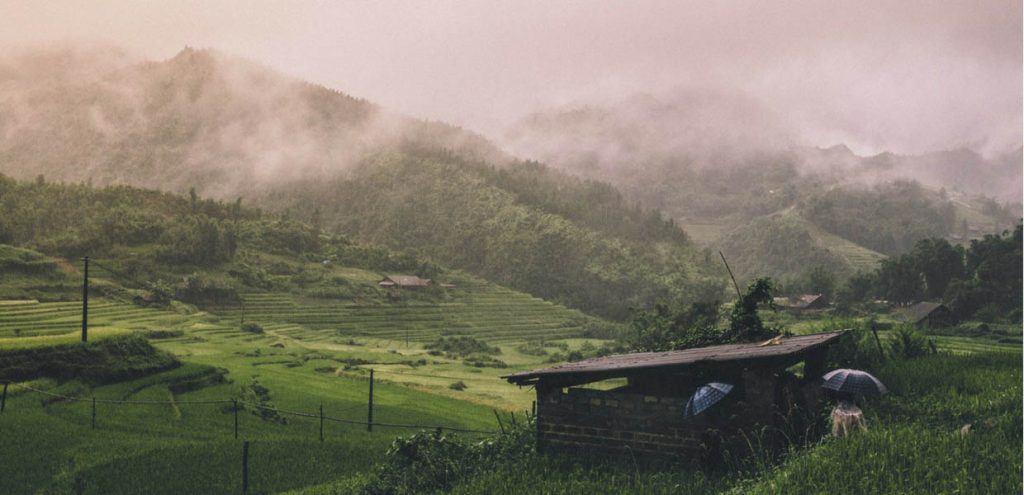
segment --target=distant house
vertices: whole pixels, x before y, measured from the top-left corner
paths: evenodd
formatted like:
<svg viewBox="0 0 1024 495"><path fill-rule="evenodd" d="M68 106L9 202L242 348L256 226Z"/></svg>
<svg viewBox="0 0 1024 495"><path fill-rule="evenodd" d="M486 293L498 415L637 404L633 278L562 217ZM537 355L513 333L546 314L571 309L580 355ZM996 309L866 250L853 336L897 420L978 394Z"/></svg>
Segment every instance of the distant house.
<svg viewBox="0 0 1024 495"><path fill-rule="evenodd" d="M594 358L545 369L521 372L502 377L515 385L536 387L536 439L538 450L560 450L568 452L599 452L631 458L642 456L665 457L689 463L716 461L718 452L742 452L753 432L768 432L767 444L781 446L794 439L780 433L790 427L798 436L814 430L824 399L819 377L825 373L828 348L842 337L846 331L784 337L761 343L730 344L665 352L634 353ZM707 413L688 418L683 413L689 398L702 384L720 382L734 387L727 398ZM580 388L588 384L610 379L621 380L625 384L613 389ZM786 368L804 362L803 379L792 374Z"/></svg>
<svg viewBox="0 0 1024 495"><path fill-rule="evenodd" d="M929 302L921 302L903 309L898 316L904 321L912 323L916 325L925 325L931 327L949 326L955 323L955 319L951 311L943 303Z"/></svg>
<svg viewBox="0 0 1024 495"><path fill-rule="evenodd" d="M413 275L389 275L377 283L380 287L387 288L397 287L404 288L408 288L427 287L433 284L430 279L423 279Z"/></svg>
<svg viewBox="0 0 1024 495"><path fill-rule="evenodd" d="M802 295L791 298L774 298L773 301L775 305L781 309L795 311L816 310L828 308L828 299L821 294L815 294L813 295Z"/></svg>

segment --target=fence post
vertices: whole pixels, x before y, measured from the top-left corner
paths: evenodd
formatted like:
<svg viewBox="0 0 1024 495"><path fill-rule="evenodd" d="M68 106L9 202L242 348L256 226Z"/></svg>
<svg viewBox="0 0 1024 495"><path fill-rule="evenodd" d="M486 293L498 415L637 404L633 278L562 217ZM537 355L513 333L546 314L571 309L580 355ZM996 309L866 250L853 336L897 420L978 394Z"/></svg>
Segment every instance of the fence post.
<svg viewBox="0 0 1024 495"><path fill-rule="evenodd" d="M320 428L319 432L320 436L320 442L324 442L324 413L322 401L319 408L319 416L320 422L319 426Z"/></svg>
<svg viewBox="0 0 1024 495"><path fill-rule="evenodd" d="M91 423L92 429L95 429L96 425L96 399L94 396L92 399L92 418Z"/></svg>
<svg viewBox="0 0 1024 495"><path fill-rule="evenodd" d="M370 369L369 391L368 408L368 419L367 424L368 432L372 432L373 424L373 400L374 378L374 370Z"/></svg>
<svg viewBox="0 0 1024 495"><path fill-rule="evenodd" d="M0 413L3 413L5 409L6 400L9 383L5 382L3 387L2 396L0 396Z"/></svg>
<svg viewBox="0 0 1024 495"><path fill-rule="evenodd" d="M249 472L248 468L249 446L249 441L245 441L243 445L242 462L242 494L248 494L248 480Z"/></svg>
<svg viewBox="0 0 1024 495"><path fill-rule="evenodd" d="M495 408L491 410L493 411L497 421L502 434L505 434L505 428L498 412Z"/></svg>
<svg viewBox="0 0 1024 495"><path fill-rule="evenodd" d="M239 420L238 419L238 404L236 399L232 399L234 420L234 439L238 439Z"/></svg>

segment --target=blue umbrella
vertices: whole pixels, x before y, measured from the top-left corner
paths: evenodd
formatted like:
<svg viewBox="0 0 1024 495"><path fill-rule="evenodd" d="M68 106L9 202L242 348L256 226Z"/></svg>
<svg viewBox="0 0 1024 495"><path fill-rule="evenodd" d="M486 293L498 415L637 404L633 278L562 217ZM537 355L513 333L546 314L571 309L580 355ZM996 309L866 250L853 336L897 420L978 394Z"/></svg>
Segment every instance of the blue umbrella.
<svg viewBox="0 0 1024 495"><path fill-rule="evenodd" d="M888 393L887 387L875 377L864 371L848 369L838 369L825 374L822 378L824 382L821 387L839 392L857 396L871 396L882 395Z"/></svg>
<svg viewBox="0 0 1024 495"><path fill-rule="evenodd" d="M695 416L703 412L722 399L733 389L733 385L729 384L715 382L711 382L701 386L694 392L688 401L684 409L684 417L690 417Z"/></svg>

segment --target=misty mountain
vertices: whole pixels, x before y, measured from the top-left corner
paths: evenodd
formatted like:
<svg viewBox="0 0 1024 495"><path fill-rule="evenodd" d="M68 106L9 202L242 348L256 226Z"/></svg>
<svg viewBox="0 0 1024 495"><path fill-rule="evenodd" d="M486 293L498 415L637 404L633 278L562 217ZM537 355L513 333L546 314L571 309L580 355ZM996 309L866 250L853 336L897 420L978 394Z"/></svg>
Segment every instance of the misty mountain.
<svg viewBox="0 0 1024 495"><path fill-rule="evenodd" d="M699 252L674 222L629 200L607 184L574 178L535 162L514 161L482 137L443 123L421 121L392 113L372 103L277 73L270 69L212 51L187 48L171 59L157 62L135 61L111 49L32 52L5 60L0 71L0 172L17 178L85 182L96 185L125 184L182 193L194 187L198 196L232 201L237 197L323 229L430 258L447 266L465 269L497 282L603 316L624 320L632 307L648 306L657 301L678 302L721 297L724 276L706 253Z"/></svg>
<svg viewBox="0 0 1024 495"><path fill-rule="evenodd" d="M113 48L53 49L24 52L0 62L0 162L5 173L24 178L42 174L52 179L91 182L97 185L122 183L184 192L194 186L201 194L230 197L290 180L342 173L370 150L420 143L452 149L464 155L500 159L502 154L483 138L446 124L421 121L390 113L371 103L334 90L286 77L259 65L208 50L184 49L173 58L160 62L134 61Z"/></svg>
<svg viewBox="0 0 1024 495"><path fill-rule="evenodd" d="M990 159L964 148L910 156L887 153L861 157L844 145L821 148L800 146L796 131L754 99L740 92L698 89L636 95L617 101L573 105L530 114L509 128L503 140L515 154L541 160L560 170L613 183L630 199L663 211L686 228L705 233L697 240L738 255L741 273L794 274L792 270L808 266L798 260L846 260L839 264L822 261L844 273L866 268L863 261L903 252L922 236L947 236L962 241L1012 225L1020 214L1018 205L1002 206L991 198L1017 202L1021 196L1021 149ZM779 217L797 217L780 224ZM778 249L789 244L795 249ZM805 241L790 242L796 236Z"/></svg>

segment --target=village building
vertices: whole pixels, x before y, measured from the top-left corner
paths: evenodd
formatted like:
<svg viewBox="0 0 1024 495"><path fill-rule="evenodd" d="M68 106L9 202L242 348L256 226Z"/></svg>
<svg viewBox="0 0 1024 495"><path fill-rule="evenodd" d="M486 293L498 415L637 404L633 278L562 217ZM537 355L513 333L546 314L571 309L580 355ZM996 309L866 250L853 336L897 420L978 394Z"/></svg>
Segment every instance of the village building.
<svg viewBox="0 0 1024 495"><path fill-rule="evenodd" d="M411 275L388 275L378 283L379 286L385 288L391 288L395 287L404 288L412 288L427 287L432 285L432 281L429 279L424 279Z"/></svg>
<svg viewBox="0 0 1024 495"><path fill-rule="evenodd" d="M780 309L792 311L801 311L820 310L828 308L828 300L823 294L814 294L812 295L802 295L790 298L780 297L773 298L773 303Z"/></svg>
<svg viewBox="0 0 1024 495"><path fill-rule="evenodd" d="M955 318L951 311L942 303L930 302L920 302L911 306L902 309L898 316L902 320L917 325L932 327L939 327L953 325L955 322Z"/></svg>
<svg viewBox="0 0 1024 495"><path fill-rule="evenodd" d="M761 343L722 345L666 352L633 353L596 358L545 369L521 372L504 377L513 384L534 386L537 394L536 408L537 446L539 450L558 450L666 458L687 463L717 463L725 451L735 455L749 450L749 440L755 436L767 434L765 441L778 447L823 427L820 414L824 398L819 379L825 372L827 348L841 338L845 331L784 337ZM690 396L702 385L712 382L731 384L733 388L723 401L698 416L684 417L684 409ZM585 385L609 380L622 384L612 389L580 388ZM786 369L803 362L802 378Z"/></svg>

